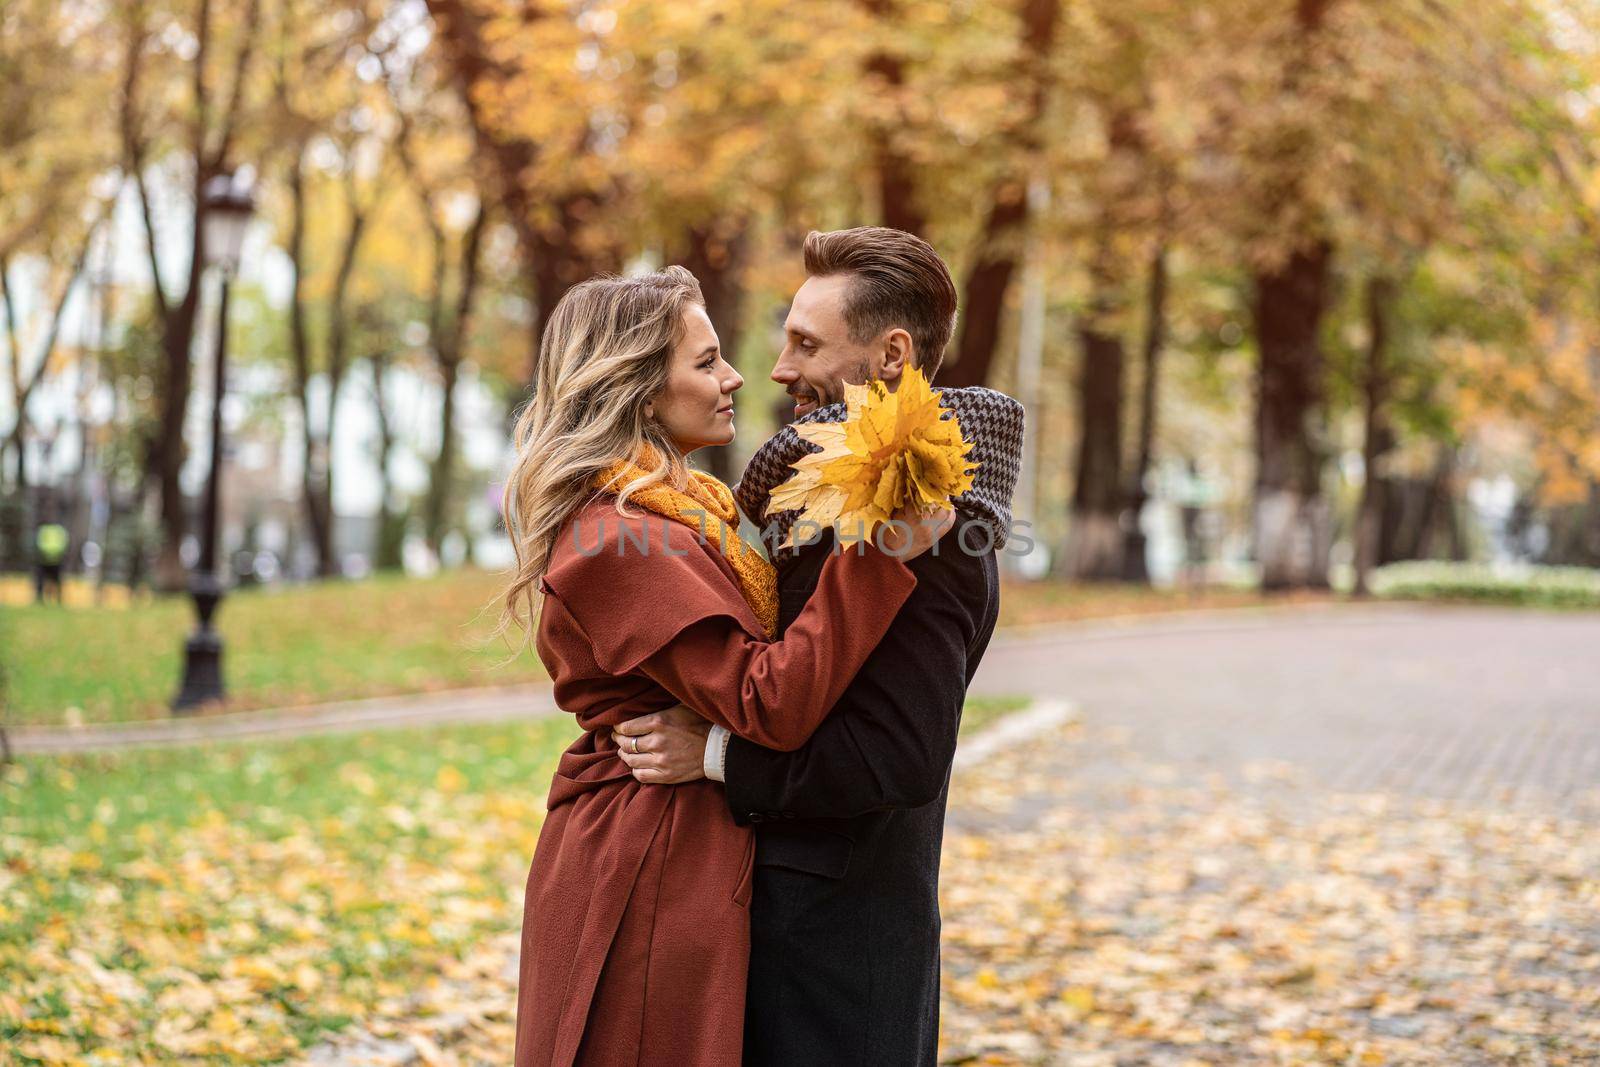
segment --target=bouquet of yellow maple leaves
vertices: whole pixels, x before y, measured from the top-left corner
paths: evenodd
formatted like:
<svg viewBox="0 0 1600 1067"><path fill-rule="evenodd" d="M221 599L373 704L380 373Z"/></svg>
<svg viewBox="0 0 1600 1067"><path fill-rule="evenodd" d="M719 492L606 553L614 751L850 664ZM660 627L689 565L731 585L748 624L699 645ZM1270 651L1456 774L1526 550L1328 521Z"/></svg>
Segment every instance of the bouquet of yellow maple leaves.
<svg viewBox="0 0 1600 1067"><path fill-rule="evenodd" d="M810 522L814 530L832 527L840 544L852 544L873 537L878 527L900 509L925 510L948 508L952 499L971 489L978 462L967 459L974 445L965 438L956 415L944 406L920 370L909 367L892 393L882 381L844 386L847 414L843 422L795 425L797 435L822 449L793 462L794 475L771 492L767 513L801 510L781 547L790 548L801 525Z"/></svg>

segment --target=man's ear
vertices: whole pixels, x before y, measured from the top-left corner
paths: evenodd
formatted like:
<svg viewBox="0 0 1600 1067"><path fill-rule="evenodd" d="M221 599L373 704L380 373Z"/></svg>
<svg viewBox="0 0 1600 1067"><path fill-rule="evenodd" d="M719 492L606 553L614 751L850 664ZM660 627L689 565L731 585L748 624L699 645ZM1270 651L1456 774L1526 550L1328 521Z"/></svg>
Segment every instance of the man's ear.
<svg viewBox="0 0 1600 1067"><path fill-rule="evenodd" d="M879 378L886 382L897 383L906 367L913 365L914 344L908 332L900 327L889 331L884 340L884 356Z"/></svg>

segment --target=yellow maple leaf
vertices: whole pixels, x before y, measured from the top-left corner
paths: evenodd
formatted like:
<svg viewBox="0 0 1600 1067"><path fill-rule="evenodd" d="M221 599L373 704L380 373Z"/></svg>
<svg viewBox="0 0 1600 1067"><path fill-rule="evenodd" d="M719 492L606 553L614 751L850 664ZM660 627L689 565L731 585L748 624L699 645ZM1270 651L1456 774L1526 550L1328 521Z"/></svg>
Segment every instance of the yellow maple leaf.
<svg viewBox="0 0 1600 1067"><path fill-rule="evenodd" d="M766 515L792 510L801 511L781 547L792 547L798 534L832 526L841 544L851 544L873 537L879 525L901 508L932 509L948 507L952 498L970 490L978 463L967 459L974 445L966 440L955 414L946 409L919 369L907 369L898 388L891 393L882 381L844 387L847 411L844 422L803 424L794 428L803 439L822 448L792 464L795 474L771 493Z"/></svg>

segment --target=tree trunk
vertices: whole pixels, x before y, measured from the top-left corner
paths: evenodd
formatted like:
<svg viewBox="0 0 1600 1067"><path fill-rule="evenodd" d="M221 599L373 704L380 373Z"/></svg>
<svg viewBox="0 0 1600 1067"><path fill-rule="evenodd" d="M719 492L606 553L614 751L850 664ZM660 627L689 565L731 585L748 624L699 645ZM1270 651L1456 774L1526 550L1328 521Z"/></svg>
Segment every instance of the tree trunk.
<svg viewBox="0 0 1600 1067"><path fill-rule="evenodd" d="M1449 445L1441 447L1432 475L1427 482L1425 505L1419 527L1416 558L1423 559L1449 558L1458 560L1463 548L1459 534L1455 527L1455 506L1452 485L1457 451ZM1439 544L1442 536L1445 540L1444 545Z"/></svg>
<svg viewBox="0 0 1600 1067"><path fill-rule="evenodd" d="M383 571L400 569L403 563L402 554L403 530L393 507L393 488L390 463L395 437L391 422L385 389L388 372L388 353L380 347L374 349L369 358L373 378L374 404L378 433L376 456L380 493L376 538L373 550L375 570Z"/></svg>
<svg viewBox="0 0 1600 1067"><path fill-rule="evenodd" d="M1282 148L1264 165L1287 168L1261 214L1284 229L1280 237L1294 242L1291 253L1276 269L1258 271L1254 279L1254 315L1259 354L1255 440L1257 467L1253 513L1253 537L1264 591L1327 587L1332 524L1331 509L1322 489L1323 358L1319 336L1329 297L1333 248L1319 213L1307 206L1306 175L1278 157L1300 158L1298 147L1319 136L1301 110L1289 112L1279 139L1294 151ZM1280 94L1286 102L1298 101L1306 74L1316 68L1316 43L1333 0L1295 0L1296 37L1283 56Z"/></svg>
<svg viewBox="0 0 1600 1067"><path fill-rule="evenodd" d="M955 361L941 371L939 380L942 387L966 387L986 384L999 342L1007 296L1021 253L1022 237L1028 214L1026 188L1020 180L1005 184L995 193L985 223L981 247L965 279L961 329L956 344Z"/></svg>
<svg viewBox="0 0 1600 1067"><path fill-rule="evenodd" d="M1257 383L1255 541L1263 590L1327 588L1332 516L1321 486L1324 458L1322 439L1323 359L1319 337L1328 298L1332 249L1324 240L1293 253L1278 270L1258 274L1255 280L1255 321L1260 354Z"/></svg>
<svg viewBox="0 0 1600 1067"><path fill-rule="evenodd" d="M337 554L336 534L337 515L334 505L334 436L338 427L337 407L348 364L349 313L348 294L367 224L369 209L360 204L352 178L348 178L346 204L350 218L341 249L329 309L326 370L328 385L328 401L325 426L320 434L325 457L320 472L318 507L324 519L325 540L319 547L319 576L325 578L340 576L344 571Z"/></svg>
<svg viewBox="0 0 1600 1067"><path fill-rule="evenodd" d="M870 133L878 187L880 216L884 226L921 236L926 227L926 214L918 204L914 167L894 138L899 122L877 123ZM868 56L864 66L869 82L878 81L878 95L897 100L904 87L904 68L902 59L893 53L878 51ZM875 21L891 20L895 13L895 0L862 0L864 6Z"/></svg>
<svg viewBox="0 0 1600 1067"><path fill-rule="evenodd" d="M557 302L572 285L596 273L620 268L621 252L613 244L584 240L588 221L603 216L606 203L596 192L578 192L550 202L542 190L532 187L527 180L544 147L528 138L511 134L492 120L480 101L487 96L502 94L507 84L519 78L518 72L495 58L484 40L484 16L468 0L426 0L438 41L451 66L473 130L476 148L493 178L492 192L517 236L528 289L534 301L527 388L537 379L538 352L544 322ZM524 22L546 17L548 13L530 4L521 11Z"/></svg>
<svg viewBox="0 0 1600 1067"><path fill-rule="evenodd" d="M1102 231L1092 276L1095 289L1090 309L1078 326L1082 357L1078 396L1078 435L1075 480L1064 569L1069 577L1090 580L1116 580L1121 577L1123 541L1121 522L1124 505L1122 471L1122 400L1125 357L1123 343L1110 316L1121 300L1111 267L1110 231Z"/></svg>
<svg viewBox="0 0 1600 1067"><path fill-rule="evenodd" d="M334 435L337 425L336 412L344 376L330 369L327 374L328 388L327 421L318 439L320 444L320 462L314 472L318 511L322 518L322 539L318 546L319 562L319 578L327 579L342 576L343 568L338 553L336 538L337 514L334 507Z"/></svg>
<svg viewBox="0 0 1600 1067"><path fill-rule="evenodd" d="M158 418L153 452L155 484L157 488L161 540L151 579L158 593L180 593L188 585L179 549L187 532L187 509L179 476L187 454L184 432L185 416L192 387L191 350L200 302L205 221L203 187L215 172L198 158L192 192L195 201L190 249L189 276L184 295L176 305L167 305L164 298L158 299L161 325L163 361L159 378ZM157 238L152 228L146 236L153 249Z"/></svg>
<svg viewBox="0 0 1600 1067"><path fill-rule="evenodd" d="M1026 189L1030 176L1020 167L995 184L977 252L964 282L960 331L954 363L942 372L941 384L950 387L985 385L999 342L1008 293L1022 254L1023 238L1031 215ZM1029 109L1005 149L1023 159L1030 159L1038 149L1037 127L1050 97L1049 58L1059 20L1060 0L1021 0L1022 53L1029 89Z"/></svg>
<svg viewBox="0 0 1600 1067"><path fill-rule="evenodd" d="M1387 420L1388 383L1387 354L1390 309L1394 295L1394 285L1388 278L1378 275L1369 279L1366 294L1369 335L1363 379L1364 409L1363 462L1364 477L1356 524L1354 562L1354 594L1360 598L1370 595L1369 578L1378 555L1382 523L1383 483L1379 468L1384 456L1392 446L1394 439Z"/></svg>
<svg viewBox="0 0 1600 1067"><path fill-rule="evenodd" d="M1146 297L1146 329L1143 348L1143 360L1136 459L1128 480L1127 503L1128 520L1124 534L1123 568L1122 577L1125 581L1148 584L1150 579L1146 554L1147 545L1141 522L1142 514L1148 499L1147 481L1152 463L1157 413L1160 360L1166 337L1165 313L1168 283L1166 246L1160 245L1151 260Z"/></svg>
<svg viewBox="0 0 1600 1067"><path fill-rule="evenodd" d="M211 0L200 0L197 8L194 56L189 60L194 114L185 155L192 164L192 212L187 279L182 299L170 305L163 287L154 217L142 171L148 148L140 128L136 95L145 35L142 16L134 16L130 32L122 114L123 153L138 192L151 268L153 297L161 326L164 366L160 381L159 424L150 457L153 462L152 480L157 487L161 543L152 582L158 592L182 592L187 584L179 550L187 529L187 511L179 477L185 458L184 424L192 383L191 353L204 276L205 184L224 170L230 158L257 39L261 3L253 0L245 6L240 25L240 46L228 65L229 83L226 87L209 85L211 36Z"/></svg>
<svg viewBox="0 0 1600 1067"><path fill-rule="evenodd" d="M307 143L302 143L295 152L288 173L290 200L290 228L287 250L291 265L290 338L297 402L301 415L302 435L301 499L316 559L316 572L320 578L334 574L330 500L327 490L328 457L325 452L327 442L318 434L310 404L310 391L314 368L304 286L306 267L305 231L306 227L306 199L303 168ZM328 422L331 428L334 397L330 388Z"/></svg>
<svg viewBox="0 0 1600 1067"><path fill-rule="evenodd" d="M723 357L736 367L742 334L743 272L746 264L747 238L744 220L735 220L726 226L709 225L691 229L687 251L682 264L699 279L707 314L717 332ZM703 449L696 458L711 473L726 483L732 484L735 479L733 447L729 445Z"/></svg>
<svg viewBox="0 0 1600 1067"><path fill-rule="evenodd" d="M459 286L454 307L447 319L445 311L446 244L442 227L434 222L436 257L430 320L435 358L441 381L440 420L440 444L432 468L424 515L425 537L430 548L438 558L447 529L453 517L450 512L455 476L455 389L465 351L469 322L478 289L482 241L487 224L487 206L480 201L476 216L462 243L459 268Z"/></svg>
<svg viewBox="0 0 1600 1067"><path fill-rule="evenodd" d="M913 166L894 144L892 131L880 128L873 132L873 153L879 180L878 187L881 217L884 226L921 236L926 228L926 216L918 204ZM868 70L885 78L889 86L898 87L901 82L901 66L898 60L880 56L868 66Z"/></svg>
<svg viewBox="0 0 1600 1067"><path fill-rule="evenodd" d="M0 304L5 314L5 337L9 359L9 383L15 422L6 438L7 450L16 458L11 488L18 501L25 505L27 488L25 460L25 444L27 432L27 397L24 391L22 353L19 341L17 312L9 280L10 261L4 256L0 256Z"/></svg>
<svg viewBox="0 0 1600 1067"><path fill-rule="evenodd" d="M13 489L19 500L26 501L29 486L25 463L26 423L20 417L15 423L8 441L15 457L15 466L13 484Z"/></svg>
<svg viewBox="0 0 1600 1067"><path fill-rule="evenodd" d="M1590 480L1585 502L1544 509L1549 537L1539 562L1553 565L1600 568L1600 482Z"/></svg>
<svg viewBox="0 0 1600 1067"><path fill-rule="evenodd" d="M98 471L101 466L91 418L93 399L103 380L106 357L106 340L111 312L108 284L93 281L86 290L85 312L93 328L93 340L85 343L80 363L74 414L80 449L77 466L72 478L73 494L69 524L69 542L81 548L76 555L80 572L83 565L81 547L95 538L93 508L94 496L89 490L92 471ZM101 261L106 264L112 261L114 248L113 240L108 235ZM104 549L104 537L99 540Z"/></svg>
<svg viewBox="0 0 1600 1067"><path fill-rule="evenodd" d="M1380 509L1380 533L1377 566L1423 558L1426 531L1425 526L1433 492L1432 480L1407 477L1380 478L1385 506Z"/></svg>
<svg viewBox="0 0 1600 1067"><path fill-rule="evenodd" d="M440 444L432 466L424 516L425 538L430 549L438 558L450 520L449 507L454 479L456 446L454 393L459 376L459 361L453 358L442 358L438 361L441 380L441 396L439 420Z"/></svg>
<svg viewBox="0 0 1600 1067"><path fill-rule="evenodd" d="M556 225L538 230L527 237L523 247L534 295L533 338L527 382L529 389L537 379L538 346L543 334L544 323L562 296L573 286L597 273L619 269L618 258L609 251L592 254L579 245L578 237L585 224L583 220L601 210L597 197L585 194L567 197L554 205L558 220Z"/></svg>

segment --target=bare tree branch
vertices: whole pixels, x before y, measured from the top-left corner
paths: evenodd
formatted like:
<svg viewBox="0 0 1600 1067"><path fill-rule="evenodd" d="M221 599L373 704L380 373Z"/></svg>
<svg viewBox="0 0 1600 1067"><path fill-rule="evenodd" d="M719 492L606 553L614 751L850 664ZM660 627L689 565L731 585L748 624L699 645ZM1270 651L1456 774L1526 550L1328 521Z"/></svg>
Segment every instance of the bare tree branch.
<svg viewBox="0 0 1600 1067"><path fill-rule="evenodd" d="M152 276L153 296L160 316L164 319L170 312L159 258L153 208L144 175L146 148L138 116L138 95L143 51L147 35L141 6L135 5L130 17L125 70L122 86L121 115L121 128L124 168L133 179L138 196L146 240L145 245Z"/></svg>
<svg viewBox="0 0 1600 1067"><path fill-rule="evenodd" d="M6 318L5 336L7 341L9 359L8 370L13 396L21 394L21 363L22 359L17 333L15 305L9 282L9 272L10 264L7 256L0 254L0 300L3 304Z"/></svg>
<svg viewBox="0 0 1600 1067"><path fill-rule="evenodd" d="M260 0L251 0L245 14L243 34L233 65L232 84L223 113L218 143L210 161L210 170L217 171L224 167L231 150L245 93L245 83L257 40L260 17Z"/></svg>

